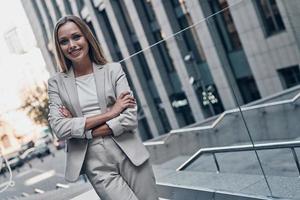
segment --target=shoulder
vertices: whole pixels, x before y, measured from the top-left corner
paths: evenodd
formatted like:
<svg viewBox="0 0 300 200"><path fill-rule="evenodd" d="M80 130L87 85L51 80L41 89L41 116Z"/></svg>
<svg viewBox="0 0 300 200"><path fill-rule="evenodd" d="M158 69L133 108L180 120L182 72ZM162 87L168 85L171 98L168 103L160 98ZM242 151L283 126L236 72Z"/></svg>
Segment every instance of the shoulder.
<svg viewBox="0 0 300 200"><path fill-rule="evenodd" d="M113 80L115 80L119 78L119 77L124 75L124 72L120 63L116 62L110 62L112 63L107 63L105 66L105 67L107 71L107 73L106 73L108 76L109 77Z"/></svg>
<svg viewBox="0 0 300 200"><path fill-rule="evenodd" d="M105 67L107 70L112 72L113 73L120 72L118 71L122 70L122 67L120 63L116 62L110 62L112 63L107 63L105 66Z"/></svg>
<svg viewBox="0 0 300 200"><path fill-rule="evenodd" d="M49 78L48 80L48 84L54 83L58 82L61 78L61 77L65 76L65 73L59 72L56 73Z"/></svg>

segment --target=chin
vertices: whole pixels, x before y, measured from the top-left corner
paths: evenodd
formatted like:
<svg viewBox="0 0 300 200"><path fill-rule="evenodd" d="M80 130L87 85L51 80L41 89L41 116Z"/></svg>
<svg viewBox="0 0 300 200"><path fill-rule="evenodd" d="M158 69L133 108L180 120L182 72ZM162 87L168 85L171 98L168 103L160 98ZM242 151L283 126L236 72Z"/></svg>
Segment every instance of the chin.
<svg viewBox="0 0 300 200"><path fill-rule="evenodd" d="M75 58L71 57L71 58L68 59L71 60L71 61L76 63L81 61L82 59L83 61L83 57L81 55Z"/></svg>

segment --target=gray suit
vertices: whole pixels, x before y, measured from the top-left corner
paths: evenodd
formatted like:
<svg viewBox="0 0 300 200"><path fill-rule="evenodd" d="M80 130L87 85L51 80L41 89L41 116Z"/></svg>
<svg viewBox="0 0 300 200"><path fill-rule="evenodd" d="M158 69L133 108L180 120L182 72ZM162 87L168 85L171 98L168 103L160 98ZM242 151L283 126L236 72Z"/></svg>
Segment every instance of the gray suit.
<svg viewBox="0 0 300 200"><path fill-rule="evenodd" d="M65 174L66 180L73 182L77 180L80 174L87 150L88 146L88 142L85 138L84 128L86 119L83 115L80 108L73 70L71 69L67 74L63 73L59 73L49 79L48 84L49 106L49 122L52 128L52 129L59 139L67 139L67 154ZM107 123L113 132L112 138L129 159L134 166L140 166L149 158L149 154L140 139L135 130L137 126L137 107L126 109L117 117L107 122ZM100 106L102 112L106 112L107 107L114 104L117 97L124 91L130 91L126 77L119 63L110 63L105 65L93 65L93 69L96 82L97 93ZM60 105L64 105L69 110L73 116L73 118L66 118L61 115L58 110Z"/></svg>

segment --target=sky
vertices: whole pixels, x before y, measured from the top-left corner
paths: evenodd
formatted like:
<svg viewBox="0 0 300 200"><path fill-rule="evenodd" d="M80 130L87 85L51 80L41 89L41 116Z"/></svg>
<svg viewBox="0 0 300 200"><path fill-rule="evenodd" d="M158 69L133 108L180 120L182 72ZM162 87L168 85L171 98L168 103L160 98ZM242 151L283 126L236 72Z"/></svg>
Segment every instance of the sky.
<svg viewBox="0 0 300 200"><path fill-rule="evenodd" d="M2 117L15 127L18 132L23 133L30 133L33 125L24 113L14 112L14 111L20 104L20 90L25 87L44 81L50 76L46 70L44 61L40 51L36 46L36 42L24 9L20 0L10 0L5 2L0 8L0 116ZM27 53L21 55L11 54L4 39L4 33L13 28L16 27L20 37L20 42L24 47Z"/></svg>

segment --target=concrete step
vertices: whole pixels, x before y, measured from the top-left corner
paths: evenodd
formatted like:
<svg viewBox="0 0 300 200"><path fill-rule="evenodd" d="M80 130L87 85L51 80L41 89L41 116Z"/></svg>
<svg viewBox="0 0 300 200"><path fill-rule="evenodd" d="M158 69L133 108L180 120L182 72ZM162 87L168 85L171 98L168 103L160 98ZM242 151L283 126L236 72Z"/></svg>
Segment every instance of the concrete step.
<svg viewBox="0 0 300 200"><path fill-rule="evenodd" d="M212 193L221 193L238 194L242 196L254 196L267 197L271 195L268 189L264 178L260 175L239 174L231 173L222 173L204 172L186 171L182 171L178 172L173 169L164 169L154 166L154 171L156 178L158 186L163 186L165 189L167 185L168 186L192 189ZM300 199L300 181L299 177L268 176L268 181L271 187L272 195L276 197L292 199ZM160 196L164 197L163 195Z"/></svg>

